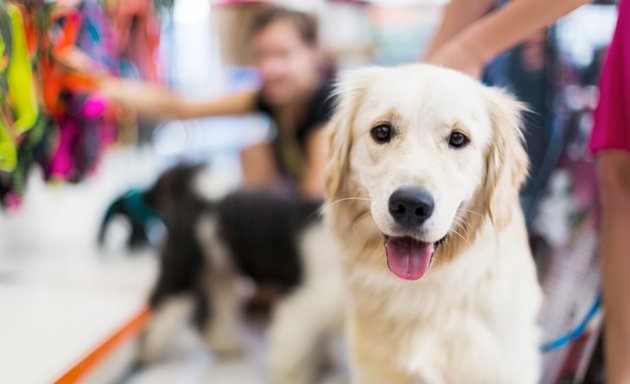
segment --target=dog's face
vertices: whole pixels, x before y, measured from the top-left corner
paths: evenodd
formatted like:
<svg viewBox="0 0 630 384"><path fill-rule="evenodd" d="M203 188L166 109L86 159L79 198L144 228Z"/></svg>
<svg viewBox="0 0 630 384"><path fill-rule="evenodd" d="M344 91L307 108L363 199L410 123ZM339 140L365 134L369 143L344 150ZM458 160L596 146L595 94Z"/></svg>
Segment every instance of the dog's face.
<svg viewBox="0 0 630 384"><path fill-rule="evenodd" d="M520 142L518 104L498 91L484 87L472 79L453 71L426 65L416 65L388 69L370 68L350 73L339 85L339 107L334 121L331 148L332 157L327 179L327 190L330 201L346 198L361 197L369 199L370 216L384 237L388 268L398 277L416 281L427 272L437 247L445 241L452 249L455 242L467 239L481 220L473 216L487 216L501 225L510 218L501 218L502 212L515 198L526 173L527 159Z"/></svg>
<svg viewBox="0 0 630 384"><path fill-rule="evenodd" d="M194 183L197 177L205 168L202 164L186 164L182 163L175 166L162 173L154 185L145 192L144 197L145 202L159 213L165 221L167 225L176 226L182 222L193 222L193 218L198 214L201 208L202 204L200 197L194 187Z"/></svg>

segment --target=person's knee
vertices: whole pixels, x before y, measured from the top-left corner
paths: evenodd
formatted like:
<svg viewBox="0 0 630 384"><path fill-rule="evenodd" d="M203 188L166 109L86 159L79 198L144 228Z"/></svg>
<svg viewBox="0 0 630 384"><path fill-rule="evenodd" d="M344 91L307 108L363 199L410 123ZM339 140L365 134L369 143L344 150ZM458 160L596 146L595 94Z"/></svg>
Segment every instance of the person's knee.
<svg viewBox="0 0 630 384"><path fill-rule="evenodd" d="M268 143L260 143L252 146L248 147L241 151L240 157L243 180L243 184L249 187L253 187L267 189L273 189L276 185L278 177L276 166L272 150Z"/></svg>
<svg viewBox="0 0 630 384"><path fill-rule="evenodd" d="M621 152L603 154L600 158L598 168L602 202L604 209L621 209L626 208L630 209L630 153Z"/></svg>

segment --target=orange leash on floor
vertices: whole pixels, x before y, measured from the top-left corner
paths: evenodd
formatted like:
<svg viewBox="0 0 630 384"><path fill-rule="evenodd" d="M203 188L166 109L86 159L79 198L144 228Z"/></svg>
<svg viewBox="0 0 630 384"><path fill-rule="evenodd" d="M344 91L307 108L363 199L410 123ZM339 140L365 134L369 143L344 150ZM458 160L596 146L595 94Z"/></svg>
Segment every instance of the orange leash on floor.
<svg viewBox="0 0 630 384"><path fill-rule="evenodd" d="M93 371L97 367L118 348L126 341L128 341L138 334L146 325L150 317L150 311L148 307L144 307L115 333L98 346L53 383L58 384L70 384L77 383L89 373Z"/></svg>

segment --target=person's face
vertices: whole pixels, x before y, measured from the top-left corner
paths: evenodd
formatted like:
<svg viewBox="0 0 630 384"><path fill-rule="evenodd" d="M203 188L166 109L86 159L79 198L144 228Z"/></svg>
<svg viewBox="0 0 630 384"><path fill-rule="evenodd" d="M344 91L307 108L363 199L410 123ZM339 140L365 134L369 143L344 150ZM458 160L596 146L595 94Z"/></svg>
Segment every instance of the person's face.
<svg viewBox="0 0 630 384"><path fill-rule="evenodd" d="M279 20L270 24L253 37L252 41L255 64L261 74L263 85L262 91L268 102L277 105L283 105L300 96L301 92L311 84L317 75L318 68L317 49L303 41L296 28L290 21Z"/></svg>

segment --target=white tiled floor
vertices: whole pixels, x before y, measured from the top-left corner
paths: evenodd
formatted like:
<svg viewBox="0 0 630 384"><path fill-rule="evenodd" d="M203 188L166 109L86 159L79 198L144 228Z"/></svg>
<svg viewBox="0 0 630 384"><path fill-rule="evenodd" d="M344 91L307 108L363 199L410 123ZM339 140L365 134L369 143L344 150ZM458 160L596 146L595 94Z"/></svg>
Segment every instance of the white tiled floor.
<svg viewBox="0 0 630 384"><path fill-rule="evenodd" d="M20 281L0 284L0 367L0 381L10 383L30 383L49 382L64 372L132 317L144 304L145 289L152 271L153 263L143 262L122 263L105 272L106 276L95 276L96 270L86 266L84 271L77 274L59 270L59 265L49 265L45 267L51 274L45 278L45 273ZM26 270L14 272L21 276L28 275ZM78 271L85 266L75 265Z"/></svg>
<svg viewBox="0 0 630 384"><path fill-rule="evenodd" d="M217 360L202 343L196 334L190 330L186 330L180 335L176 344L165 361L148 366L141 371L136 373L127 380L125 384L169 384L173 383L184 384L213 383L230 384L264 384L264 338L262 330L258 328L249 328L244 330L242 336L247 352L243 357L226 360Z"/></svg>
<svg viewBox="0 0 630 384"><path fill-rule="evenodd" d="M151 252L129 255L118 249L99 250L95 245L97 229L106 205L117 195L131 186L144 186L154 178L159 167L153 154L116 150L110 152L96 176L77 186L47 186L36 173L32 177L24 204L18 212L0 214L0 383L32 384L52 382L136 314L144 305L156 272L156 256ZM191 329L180 335L167 361L147 367L124 380L124 384L264 383L264 329L252 325L243 331L242 337L248 351L244 358L228 361L215 359ZM101 379L93 380L99 384L109 384ZM335 383L337 378L331 378L324 382Z"/></svg>
<svg viewBox="0 0 630 384"><path fill-rule="evenodd" d="M96 177L79 186L46 186L39 175L33 174L24 204L19 211L2 213L0 220L0 383L42 383L51 382L138 312L143 307L148 290L152 283L156 265L154 254L145 254L127 258L114 249L107 255L96 249L95 238L99 222L106 205L115 195L129 186L132 179L141 184L143 178L151 177L151 160L137 153L113 151ZM133 166L123 166L133 158Z"/></svg>

